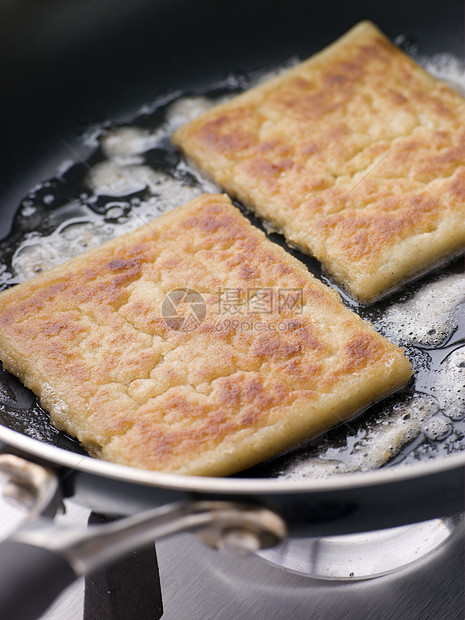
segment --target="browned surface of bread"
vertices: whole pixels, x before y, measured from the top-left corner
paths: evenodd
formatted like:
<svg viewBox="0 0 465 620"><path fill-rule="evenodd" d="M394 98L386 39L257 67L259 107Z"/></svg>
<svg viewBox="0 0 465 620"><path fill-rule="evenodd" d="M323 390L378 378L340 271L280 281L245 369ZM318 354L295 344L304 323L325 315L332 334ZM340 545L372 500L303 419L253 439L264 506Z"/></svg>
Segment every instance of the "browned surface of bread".
<svg viewBox="0 0 465 620"><path fill-rule="evenodd" d="M317 257L331 275L355 297L365 302L374 301L396 285L461 250L465 244L465 102L459 94L427 73L398 49L370 22L362 22L325 50L286 72L208 111L175 132L173 140L186 154L229 192L284 234L288 242Z"/></svg>
<svg viewBox="0 0 465 620"><path fill-rule="evenodd" d="M224 195L203 195L140 229L109 242L0 294L0 357L4 365L37 394L56 426L77 437L92 454L109 460L143 468L191 474L226 475L262 461L300 441L347 419L372 402L400 387L410 378L410 366L402 351L378 334L371 326L342 305L339 295L311 276L304 266L252 226ZM186 328L164 319L161 306L168 293L186 286L200 293L205 303L205 320ZM275 307L260 305L260 291L273 292ZM172 316L186 317L190 306L180 304Z"/></svg>

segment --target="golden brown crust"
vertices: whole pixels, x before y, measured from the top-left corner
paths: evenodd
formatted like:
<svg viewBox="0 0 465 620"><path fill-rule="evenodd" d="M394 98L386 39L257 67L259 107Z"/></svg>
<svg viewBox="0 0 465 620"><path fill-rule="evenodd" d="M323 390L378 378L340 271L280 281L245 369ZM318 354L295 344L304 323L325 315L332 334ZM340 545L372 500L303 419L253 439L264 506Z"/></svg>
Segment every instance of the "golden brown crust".
<svg viewBox="0 0 465 620"><path fill-rule="evenodd" d="M372 23L362 22L327 49L281 75L208 111L175 132L172 139L184 152L228 191L271 223L304 252L315 255L332 275L356 297L363 301L372 301L403 280L463 248L465 239L465 102L455 91L428 74L386 39Z"/></svg>
<svg viewBox="0 0 465 620"><path fill-rule="evenodd" d="M134 232L121 237L0 294L0 356L5 366L37 394L57 426L76 436L95 455L128 465L191 474L228 475L271 456L298 442L348 418L365 406L402 385L410 377L410 366L402 351L375 332L373 328L343 306L339 296L310 275L304 266L270 241L235 209L225 195L204 195ZM169 292L186 286L202 294L206 309L205 319L191 331L174 330L164 319L161 306ZM272 290L277 307L258 307L258 313L247 312L247 290L258 296L257 291ZM218 306L225 290L241 293L243 304L235 315ZM302 305L285 296L292 290L302 297Z"/></svg>

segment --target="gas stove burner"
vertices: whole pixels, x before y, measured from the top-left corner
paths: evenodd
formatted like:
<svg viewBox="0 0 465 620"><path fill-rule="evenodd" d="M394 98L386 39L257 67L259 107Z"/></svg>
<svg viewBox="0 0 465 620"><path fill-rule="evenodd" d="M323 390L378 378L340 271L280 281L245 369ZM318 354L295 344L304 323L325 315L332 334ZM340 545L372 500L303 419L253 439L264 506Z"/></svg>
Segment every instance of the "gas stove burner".
<svg viewBox="0 0 465 620"><path fill-rule="evenodd" d="M346 535L314 538L292 538L275 547L257 552L259 556L268 562L289 572L320 580L347 581L364 580L382 576L396 571L418 561L434 551L444 544L463 522L463 514L452 517L431 520L419 523L387 529Z"/></svg>

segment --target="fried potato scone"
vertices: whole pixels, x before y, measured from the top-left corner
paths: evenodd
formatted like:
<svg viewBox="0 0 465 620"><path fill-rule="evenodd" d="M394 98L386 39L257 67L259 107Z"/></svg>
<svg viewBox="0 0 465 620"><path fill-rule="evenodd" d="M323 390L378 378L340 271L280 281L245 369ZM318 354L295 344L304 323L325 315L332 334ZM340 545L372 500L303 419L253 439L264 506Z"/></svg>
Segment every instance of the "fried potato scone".
<svg viewBox="0 0 465 620"><path fill-rule="evenodd" d="M413 277L462 250L465 245L465 101L456 91L428 74L396 47L370 22L362 22L325 50L284 73L208 111L176 131L172 139L189 157L228 191L284 235L289 243L319 259L328 273L354 297L366 303L374 301L405 280Z"/></svg>
<svg viewBox="0 0 465 620"><path fill-rule="evenodd" d="M135 231L109 242L0 294L0 355L3 365L35 393L57 427L78 438L91 454L115 462L148 469L200 475L227 475L262 461L299 442L345 420L374 401L400 387L411 377L410 365L401 351L343 305L338 294L314 278L305 267L248 222L225 195L203 195Z"/></svg>

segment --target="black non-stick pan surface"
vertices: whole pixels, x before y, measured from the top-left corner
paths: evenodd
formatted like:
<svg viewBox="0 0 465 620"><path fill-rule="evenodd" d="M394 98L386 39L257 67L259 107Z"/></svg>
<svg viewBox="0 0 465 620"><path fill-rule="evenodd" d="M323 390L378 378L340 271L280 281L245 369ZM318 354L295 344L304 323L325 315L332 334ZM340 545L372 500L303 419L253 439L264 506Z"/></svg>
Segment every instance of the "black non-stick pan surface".
<svg viewBox="0 0 465 620"><path fill-rule="evenodd" d="M362 19L371 19L393 40L428 57L443 52L462 58L464 42L464 9L462 1L320 2L247 2L240 0L232 4L214 2L158 1L109 2L105 0L25 1L1 4L0 13L2 61L1 74L2 163L0 170L2 254L6 259L25 229L17 210L36 185L56 176L56 171L66 159L75 163L69 169L78 188L85 167L98 155L81 136L92 127L123 123L136 116L144 103L151 104L164 94L174 99L178 93L206 93L216 84L227 90L228 75L235 75L233 89L241 90L240 75L305 58L324 47ZM458 512L463 506L463 453L412 467L393 476L385 469L379 472L341 476L334 479L288 483L271 479L272 465L227 480L187 478L143 472L88 459L75 441L53 429L32 395L5 372L0 376L3 395L2 424L10 428L0 434L3 441L36 459L66 466L66 492L100 510L122 514L189 495L258 497L278 508L296 532L311 526L312 533L328 532L351 531L394 525ZM37 228L47 221L47 206L42 205ZM462 271L460 259L447 267L451 274ZM316 263L299 255L316 274L320 271ZM173 149L168 156L180 157Z"/></svg>

